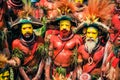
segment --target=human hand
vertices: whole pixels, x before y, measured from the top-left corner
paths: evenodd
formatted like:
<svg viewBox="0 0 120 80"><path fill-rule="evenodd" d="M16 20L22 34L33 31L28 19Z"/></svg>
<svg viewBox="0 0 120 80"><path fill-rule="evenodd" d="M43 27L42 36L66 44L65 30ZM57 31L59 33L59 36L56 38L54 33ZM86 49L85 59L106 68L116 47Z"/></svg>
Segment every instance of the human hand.
<svg viewBox="0 0 120 80"><path fill-rule="evenodd" d="M36 76L31 80L38 80L40 79Z"/></svg>
<svg viewBox="0 0 120 80"><path fill-rule="evenodd" d="M104 64L101 69L103 73L106 72L106 66Z"/></svg>
<svg viewBox="0 0 120 80"><path fill-rule="evenodd" d="M108 63L103 64L101 69L103 73L104 72L105 73L109 71L107 70L109 70L111 65L110 65L109 61Z"/></svg>
<svg viewBox="0 0 120 80"><path fill-rule="evenodd" d="M16 66L17 62L16 64L15 60L11 59L12 60L8 60L7 63L12 66Z"/></svg>

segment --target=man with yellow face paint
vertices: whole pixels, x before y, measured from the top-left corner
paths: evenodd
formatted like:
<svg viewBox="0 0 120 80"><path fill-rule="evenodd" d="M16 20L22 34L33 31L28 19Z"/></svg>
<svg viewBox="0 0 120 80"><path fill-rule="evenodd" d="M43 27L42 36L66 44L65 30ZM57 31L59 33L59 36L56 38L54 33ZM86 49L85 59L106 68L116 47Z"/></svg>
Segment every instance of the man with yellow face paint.
<svg viewBox="0 0 120 80"><path fill-rule="evenodd" d="M92 51L95 47L98 42L98 30L97 29L93 27L88 27L90 28L87 28L86 34L86 38L85 42L87 42L85 44L87 47L88 52L91 53L92 53Z"/></svg>
<svg viewBox="0 0 120 80"><path fill-rule="evenodd" d="M22 24L21 32L22 32L23 37L28 38L33 34L33 29L32 24L26 23L27 24Z"/></svg>
<svg viewBox="0 0 120 80"><path fill-rule="evenodd" d="M71 22L68 20L61 20L60 23L60 34L62 38L69 37L71 33Z"/></svg>
<svg viewBox="0 0 120 80"><path fill-rule="evenodd" d="M95 40L98 36L98 30L97 29L93 27L89 27L87 30L86 37L91 38L93 38Z"/></svg>
<svg viewBox="0 0 120 80"><path fill-rule="evenodd" d="M45 69L46 71L45 76L46 74L46 80L49 80L50 78L50 74L52 74L53 79L56 80L63 80L65 79L76 80L76 76L75 63L76 63L75 59L76 59L74 55L77 55L76 51L79 45L80 46L82 43L82 38L78 35L74 34L72 31L72 27L75 26L75 22L73 22L71 17L66 16L62 16L62 17L56 19L55 23L58 23L59 29L59 34L55 35L52 35L50 39L49 51L49 55L52 60L52 62L53 64L46 65L50 67L51 67L51 71L47 69Z"/></svg>
<svg viewBox="0 0 120 80"><path fill-rule="evenodd" d="M20 80L37 80L41 79L42 72L44 67L44 53L45 55L44 48L44 42L42 38L35 35L34 31L33 30L33 29L38 28L42 26L40 22L29 20L25 18L26 19L22 19L18 20L18 22L12 25L12 28L13 30L16 29L16 32L18 28L21 32L20 37L14 40L13 40L12 44L13 54L11 59L7 61L8 64L15 67L18 67L19 71L18 77L19 75ZM17 28L14 27L18 26L17 27ZM16 80L18 80L17 78Z"/></svg>
<svg viewBox="0 0 120 80"><path fill-rule="evenodd" d="M84 41L85 43L78 48L78 65L79 63L78 68L81 69L77 71L79 72L78 74L78 79L82 80L86 77L84 76L87 76L87 79L85 79L86 80L96 80L100 78L101 76L101 72L102 62L104 54L104 50L105 48L102 44L101 34L99 32L105 33L103 29L102 31L102 28L98 27L100 26L96 24L91 24L87 26L83 26L85 27L83 29L85 33L84 32L85 36L85 40ZM82 71L80 72L78 71Z"/></svg>

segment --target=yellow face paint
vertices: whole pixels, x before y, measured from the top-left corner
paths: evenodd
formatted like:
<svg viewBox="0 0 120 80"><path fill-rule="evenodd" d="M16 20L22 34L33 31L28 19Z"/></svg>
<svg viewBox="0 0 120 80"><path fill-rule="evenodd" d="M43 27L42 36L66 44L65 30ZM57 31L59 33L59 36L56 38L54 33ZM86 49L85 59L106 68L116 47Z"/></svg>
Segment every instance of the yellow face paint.
<svg viewBox="0 0 120 80"><path fill-rule="evenodd" d="M98 36L98 30L97 29L93 27L91 27L87 28L87 30L86 37L89 38L93 38L95 41Z"/></svg>
<svg viewBox="0 0 120 80"><path fill-rule="evenodd" d="M75 0L76 3L80 2L82 4L84 0Z"/></svg>
<svg viewBox="0 0 120 80"><path fill-rule="evenodd" d="M26 35L24 34L28 33L32 34L33 32L33 28L31 24L27 23L26 24L22 24L22 26L21 30L23 35Z"/></svg>
<svg viewBox="0 0 120 80"><path fill-rule="evenodd" d="M71 22L68 20L61 20L60 23L60 30L64 30L65 29L69 31L70 31L71 26Z"/></svg>

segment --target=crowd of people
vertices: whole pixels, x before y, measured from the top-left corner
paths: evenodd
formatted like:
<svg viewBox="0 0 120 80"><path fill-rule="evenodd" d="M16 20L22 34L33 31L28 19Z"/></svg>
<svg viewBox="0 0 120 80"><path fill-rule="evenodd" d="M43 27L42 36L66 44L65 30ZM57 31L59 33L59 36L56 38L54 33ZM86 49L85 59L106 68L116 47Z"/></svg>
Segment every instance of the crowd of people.
<svg viewBox="0 0 120 80"><path fill-rule="evenodd" d="M119 62L120 58L120 19L120 0L0 0L0 58L0 80L120 80L120 66Z"/></svg>

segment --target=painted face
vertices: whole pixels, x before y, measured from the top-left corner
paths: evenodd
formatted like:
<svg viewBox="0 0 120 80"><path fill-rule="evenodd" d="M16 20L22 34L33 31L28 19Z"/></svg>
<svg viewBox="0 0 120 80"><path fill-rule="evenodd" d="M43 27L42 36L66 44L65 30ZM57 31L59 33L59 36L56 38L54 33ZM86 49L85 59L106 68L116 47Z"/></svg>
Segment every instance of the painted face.
<svg viewBox="0 0 120 80"><path fill-rule="evenodd" d="M71 26L71 22L68 20L61 20L60 23L60 29L61 31L64 30L70 31Z"/></svg>
<svg viewBox="0 0 120 80"><path fill-rule="evenodd" d="M22 24L22 28L21 29L23 36L26 36L24 37L29 36L33 34L33 28L31 24L27 23L28 24Z"/></svg>
<svg viewBox="0 0 120 80"><path fill-rule="evenodd" d="M87 28L87 30L86 37L89 38L93 38L95 41L98 37L98 30L97 29L93 27L91 27Z"/></svg>
<svg viewBox="0 0 120 80"><path fill-rule="evenodd" d="M76 3L80 2L82 4L84 0L75 0Z"/></svg>

